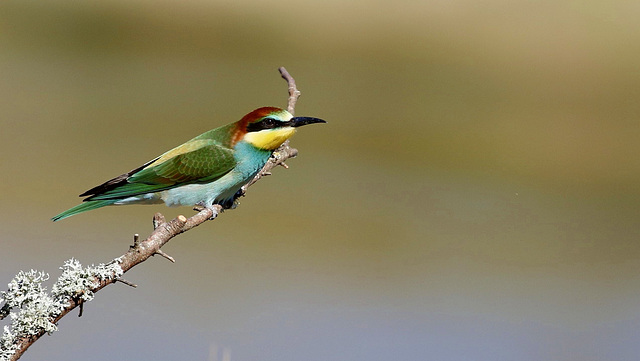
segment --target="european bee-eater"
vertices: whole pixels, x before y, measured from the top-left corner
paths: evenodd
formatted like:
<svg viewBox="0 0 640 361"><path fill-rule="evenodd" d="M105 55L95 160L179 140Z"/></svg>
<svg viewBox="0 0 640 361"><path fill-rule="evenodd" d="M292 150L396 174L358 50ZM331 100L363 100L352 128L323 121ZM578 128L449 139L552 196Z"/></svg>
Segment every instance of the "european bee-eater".
<svg viewBox="0 0 640 361"><path fill-rule="evenodd" d="M273 107L263 107L250 112L239 121L206 132L171 150L133 170L112 179L81 194L80 197L87 196L82 203L55 216L51 220L56 221L76 214L110 205L143 204L164 203L169 206L186 206L201 205L208 208L215 204L229 205L234 200L236 193L260 171L277 148L294 134L297 127L315 123L326 123L322 119L307 117L293 117L288 111Z"/></svg>

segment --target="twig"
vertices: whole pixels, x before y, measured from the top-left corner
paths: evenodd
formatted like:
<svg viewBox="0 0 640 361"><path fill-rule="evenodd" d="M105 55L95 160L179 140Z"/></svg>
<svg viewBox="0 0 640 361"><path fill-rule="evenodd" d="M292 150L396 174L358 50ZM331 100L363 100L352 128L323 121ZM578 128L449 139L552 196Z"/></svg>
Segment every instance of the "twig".
<svg viewBox="0 0 640 361"><path fill-rule="evenodd" d="M172 220L167 222L162 214L156 213L153 218L153 232L145 239L140 241L138 234L134 235L134 243L125 254L117 259L123 273L146 260L157 253L175 263L174 259L161 250L164 245L176 236L198 226L206 221L215 219L223 210L222 206L213 204L213 207L200 209L198 213L189 218L181 215ZM247 188L256 182L262 177L269 174L274 167L281 165L288 159L296 156L298 151L288 146L288 141L275 151L273 156L251 182L242 188L243 195ZM283 66L279 70L283 78L287 81L289 94L287 110L294 115L296 102L300 94L293 78ZM26 350L46 332L43 331L33 336L24 337L18 341L17 349L9 360L18 360ZM57 324L61 319L79 305L81 315L84 301L76 298L70 298L66 307L53 319L52 323ZM95 293L112 283L119 282L135 287L135 284L118 277L97 280L97 286L90 290Z"/></svg>
<svg viewBox="0 0 640 361"><path fill-rule="evenodd" d="M166 253L160 249L158 249L154 255L157 254L163 257L173 263L175 263L176 262L174 258Z"/></svg>
<svg viewBox="0 0 640 361"><path fill-rule="evenodd" d="M137 285L125 279L121 278L116 278L116 281L120 282L133 288L137 288Z"/></svg>
<svg viewBox="0 0 640 361"><path fill-rule="evenodd" d="M300 97L301 93L297 88L294 78L293 78L283 66L278 69L283 79L284 78L287 81L289 94L287 110L293 115L295 114L295 106L299 97Z"/></svg>

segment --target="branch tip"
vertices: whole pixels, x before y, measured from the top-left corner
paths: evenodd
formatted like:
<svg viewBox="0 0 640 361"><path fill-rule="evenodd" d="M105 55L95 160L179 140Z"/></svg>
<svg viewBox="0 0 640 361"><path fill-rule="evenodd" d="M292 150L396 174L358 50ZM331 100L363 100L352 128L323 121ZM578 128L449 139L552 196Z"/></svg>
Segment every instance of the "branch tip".
<svg viewBox="0 0 640 361"><path fill-rule="evenodd" d="M295 80L284 67L281 67L278 69L283 79L287 80L289 94L287 110L293 115L295 112L295 106L297 101L301 94L296 85Z"/></svg>

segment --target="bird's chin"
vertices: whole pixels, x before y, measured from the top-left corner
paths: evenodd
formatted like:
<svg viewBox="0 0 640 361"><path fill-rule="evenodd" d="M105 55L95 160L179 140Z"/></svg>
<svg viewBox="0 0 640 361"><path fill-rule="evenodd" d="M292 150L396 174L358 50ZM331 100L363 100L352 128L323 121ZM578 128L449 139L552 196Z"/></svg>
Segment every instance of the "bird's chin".
<svg viewBox="0 0 640 361"><path fill-rule="evenodd" d="M279 147L295 133L295 128L291 127L284 127L286 128L271 129L248 133L244 136L244 140L255 147L261 149L270 150L274 150Z"/></svg>

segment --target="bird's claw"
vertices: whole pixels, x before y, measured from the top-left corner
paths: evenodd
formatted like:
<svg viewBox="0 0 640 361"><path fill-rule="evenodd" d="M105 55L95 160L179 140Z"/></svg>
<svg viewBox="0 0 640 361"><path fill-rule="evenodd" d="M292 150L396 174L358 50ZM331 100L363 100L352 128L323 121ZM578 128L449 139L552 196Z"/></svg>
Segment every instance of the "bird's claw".
<svg viewBox="0 0 640 361"><path fill-rule="evenodd" d="M195 205L194 204L193 210L197 212L199 212L205 209L206 209L206 205L205 207L203 203L199 203Z"/></svg>
<svg viewBox="0 0 640 361"><path fill-rule="evenodd" d="M207 205L203 202L200 202L195 205L193 209L198 212L200 212L206 209L207 209L211 210L212 214L210 218L208 219L212 220L216 218L219 212L217 208L212 205Z"/></svg>

